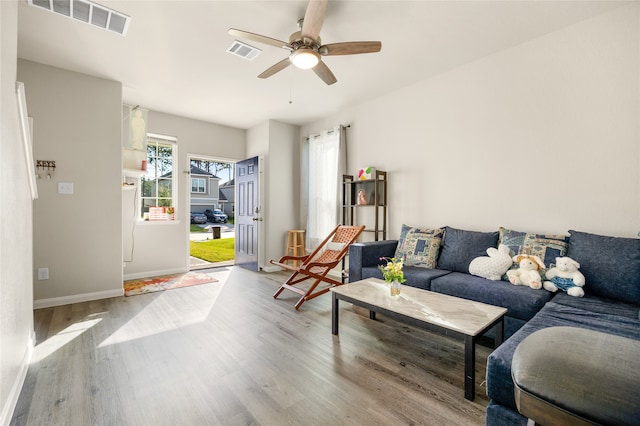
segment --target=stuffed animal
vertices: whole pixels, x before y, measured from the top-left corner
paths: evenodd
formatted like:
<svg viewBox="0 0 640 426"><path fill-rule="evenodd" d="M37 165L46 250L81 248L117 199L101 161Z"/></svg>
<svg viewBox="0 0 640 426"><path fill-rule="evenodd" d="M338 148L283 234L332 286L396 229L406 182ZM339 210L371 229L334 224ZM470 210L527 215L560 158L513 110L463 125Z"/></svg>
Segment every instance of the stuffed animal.
<svg viewBox="0 0 640 426"><path fill-rule="evenodd" d="M512 284L517 285L525 285L530 287L533 289L540 289L542 286L541 276L538 270L546 268L540 257L533 255L517 255L513 257L513 261L519 264L519 269L515 269L507 271L507 276Z"/></svg>
<svg viewBox="0 0 640 426"><path fill-rule="evenodd" d="M510 250L508 246L502 244L501 243L497 249L492 247L486 250L488 257L484 256L477 257L470 262L469 269L470 274L482 277L490 280L499 281L506 271L512 266L513 262L509 254Z"/></svg>
<svg viewBox="0 0 640 426"><path fill-rule="evenodd" d="M358 193L358 199L357 204L360 205L367 205L366 193L365 190L361 189Z"/></svg>
<svg viewBox="0 0 640 426"><path fill-rule="evenodd" d="M546 276L549 281L545 281L543 285L546 290L553 292L561 289L571 296L578 297L584 297L584 291L582 287L586 284L584 276L579 270L580 264L569 257L556 257L556 266L551 268L546 272Z"/></svg>

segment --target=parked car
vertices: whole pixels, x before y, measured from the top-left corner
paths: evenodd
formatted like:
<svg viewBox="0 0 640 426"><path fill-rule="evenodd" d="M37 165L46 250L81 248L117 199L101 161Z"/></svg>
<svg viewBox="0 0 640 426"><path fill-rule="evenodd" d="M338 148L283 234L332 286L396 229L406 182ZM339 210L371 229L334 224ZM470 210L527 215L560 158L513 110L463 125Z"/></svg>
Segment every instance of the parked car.
<svg viewBox="0 0 640 426"><path fill-rule="evenodd" d="M191 224L205 224L208 220L206 215L202 213L194 213L192 212L190 216L191 220Z"/></svg>
<svg viewBox="0 0 640 426"><path fill-rule="evenodd" d="M215 223L226 223L228 219L228 217L225 213L218 209L205 209L204 213L209 221Z"/></svg>

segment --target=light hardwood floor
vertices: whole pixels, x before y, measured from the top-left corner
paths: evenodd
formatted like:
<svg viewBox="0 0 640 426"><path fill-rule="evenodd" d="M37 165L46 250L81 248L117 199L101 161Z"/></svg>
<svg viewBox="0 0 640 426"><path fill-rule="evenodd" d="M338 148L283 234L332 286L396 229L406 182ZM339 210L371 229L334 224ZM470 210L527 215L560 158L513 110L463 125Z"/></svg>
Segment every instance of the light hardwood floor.
<svg viewBox="0 0 640 426"><path fill-rule="evenodd" d="M11 425L332 425L363 424L484 425L484 410L488 402L484 387L485 365L490 349L479 345L477 350L476 399L472 402L464 399L463 382L464 356L462 343L399 323L379 314L376 321L369 320L366 310L341 302L339 338L331 335L331 295L325 295L303 304L299 311L294 311L295 294L286 291L275 301L272 297L284 275L251 272L235 267L206 270L220 282L150 294L107 299L35 311L37 346Z"/></svg>

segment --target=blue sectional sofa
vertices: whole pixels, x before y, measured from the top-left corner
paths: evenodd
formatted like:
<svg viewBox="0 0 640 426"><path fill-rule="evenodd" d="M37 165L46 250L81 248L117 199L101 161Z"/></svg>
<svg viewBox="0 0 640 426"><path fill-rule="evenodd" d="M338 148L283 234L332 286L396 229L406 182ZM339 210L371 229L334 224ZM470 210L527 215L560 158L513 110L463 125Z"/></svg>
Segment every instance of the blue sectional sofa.
<svg viewBox="0 0 640 426"><path fill-rule="evenodd" d="M404 254L399 248L409 245L409 250L416 250L426 253L429 245L436 264L404 267L406 285L508 308L505 318L505 342L490 354L487 363L487 393L491 400L486 410L486 425L526 425L528 420L518 413L514 397L514 386L511 376L511 361L516 347L528 335L543 328L555 326L575 326L640 340L640 239L603 236L570 230L567 237L519 233L501 228L499 232L477 232L444 227L439 242L419 237L417 242L406 238L412 228L404 226L399 239L352 244L349 253L349 282L371 277L382 277L377 265L384 264L383 258ZM532 250L545 259L546 267L558 255L566 255L579 262L586 281L584 298L569 297L565 292L552 293L542 289L535 290L525 286L515 286L506 281L493 281L468 274L469 263L476 257L486 255L487 247L496 247L500 242L509 245L513 252ZM434 235L436 240L440 234L436 231L426 235Z"/></svg>

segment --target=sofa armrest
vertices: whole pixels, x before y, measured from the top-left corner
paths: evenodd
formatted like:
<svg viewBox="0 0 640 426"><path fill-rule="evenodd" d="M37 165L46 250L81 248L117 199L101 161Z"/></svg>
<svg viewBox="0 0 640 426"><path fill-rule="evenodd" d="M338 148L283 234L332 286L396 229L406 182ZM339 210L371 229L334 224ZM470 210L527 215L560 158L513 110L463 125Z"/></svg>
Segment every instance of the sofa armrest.
<svg viewBox="0 0 640 426"><path fill-rule="evenodd" d="M398 240L385 240L383 241L376 241L352 244L349 248L349 282L354 282L362 279L362 267L375 266L381 264L380 257L393 257L395 253L398 242Z"/></svg>

